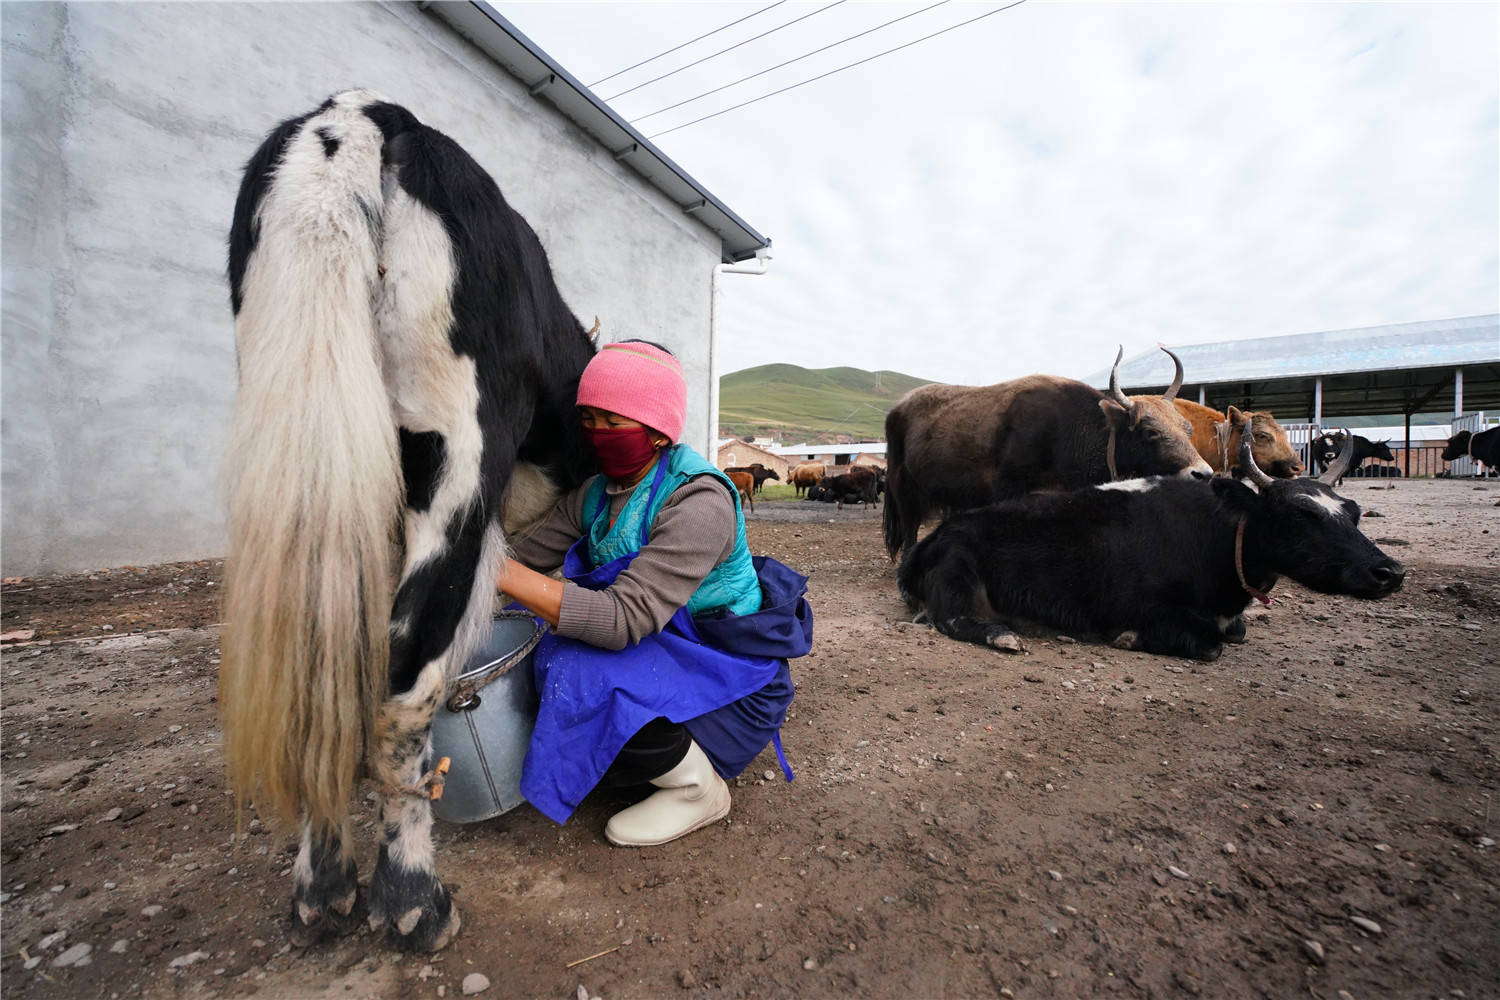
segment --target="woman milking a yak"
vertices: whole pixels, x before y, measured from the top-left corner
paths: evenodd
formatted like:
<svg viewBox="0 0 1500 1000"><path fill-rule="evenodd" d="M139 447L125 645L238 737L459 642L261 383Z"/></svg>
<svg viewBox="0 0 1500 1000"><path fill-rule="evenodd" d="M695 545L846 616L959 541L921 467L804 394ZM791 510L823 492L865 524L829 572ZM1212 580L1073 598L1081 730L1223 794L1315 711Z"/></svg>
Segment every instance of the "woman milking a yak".
<svg viewBox="0 0 1500 1000"><path fill-rule="evenodd" d="M500 590L549 625L532 664L540 703L520 782L527 800L560 824L599 782L647 785L650 795L609 819L604 835L621 847L667 843L724 817L731 807L726 783L771 742L786 767L776 734L793 694L786 659L806 653L812 639L803 578L770 559L750 557L737 492L724 475L680 440L687 402L682 367L667 348L637 339L599 349L561 298L539 239L461 146L373 92L352 90L276 127L245 167L228 244L239 380L226 463L229 535L220 695L227 772L238 802L301 825L290 918L294 941L309 943L355 929L361 916L350 807L361 777L379 789L379 850L367 897L368 923L396 947L426 952L444 947L460 929L459 911L434 869L431 795L445 780L432 760L431 720L490 626Z"/></svg>

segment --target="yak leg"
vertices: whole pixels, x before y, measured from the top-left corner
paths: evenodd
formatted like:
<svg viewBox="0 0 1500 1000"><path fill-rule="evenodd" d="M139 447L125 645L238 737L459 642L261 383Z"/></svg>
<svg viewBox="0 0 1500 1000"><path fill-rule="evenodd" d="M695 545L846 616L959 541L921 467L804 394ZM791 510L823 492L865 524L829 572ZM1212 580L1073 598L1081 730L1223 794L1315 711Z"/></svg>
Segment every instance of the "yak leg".
<svg viewBox="0 0 1500 1000"><path fill-rule="evenodd" d="M988 602L984 595L984 586L964 555L952 549L938 566L931 567L926 575L927 591L924 602L929 620L938 631L953 638L1011 653L1024 652L1025 647L1018 635L1001 621L980 617L980 609L988 610Z"/></svg>
<svg viewBox="0 0 1500 1000"><path fill-rule="evenodd" d="M1209 617L1186 609L1174 607L1157 607L1148 612L1142 625L1133 630L1121 633L1114 643L1119 648L1133 649L1163 655L1177 656L1209 661L1217 660L1222 653L1222 636L1217 622Z"/></svg>
<svg viewBox="0 0 1500 1000"><path fill-rule="evenodd" d="M443 948L462 926L458 911L435 870L430 799L417 793L432 765L430 736L433 714L446 694L448 679L455 676L488 627L494 603L494 582L504 547L504 534L478 506L458 509L442 519L441 543L412 544L432 539L433 522L441 503L408 514L408 551L434 553L407 567L392 612L391 697L383 707L372 751L372 770L382 787L381 820L382 841L370 888L370 924L373 930L385 928L389 944L406 951L429 952Z"/></svg>
<svg viewBox="0 0 1500 1000"><path fill-rule="evenodd" d="M1238 615L1226 621L1220 630L1223 641L1228 643L1241 644L1246 643L1246 625L1243 615Z"/></svg>
<svg viewBox="0 0 1500 1000"><path fill-rule="evenodd" d="M346 935L357 927L359 919L356 909L358 890L356 863L347 850L351 840L347 818L338 829L315 830L311 824L304 823L299 851L293 867L294 888L291 917L291 939L299 948L315 944L329 937Z"/></svg>
<svg viewBox="0 0 1500 1000"><path fill-rule="evenodd" d="M431 761L430 733L432 716L446 690L446 675L440 663L428 664L411 690L386 702L381 713L375 775L383 785L380 809L382 841L370 890L370 926L374 930L385 928L389 943L404 950L426 952L441 950L457 933L462 922L450 894L436 875L430 800L416 792Z"/></svg>

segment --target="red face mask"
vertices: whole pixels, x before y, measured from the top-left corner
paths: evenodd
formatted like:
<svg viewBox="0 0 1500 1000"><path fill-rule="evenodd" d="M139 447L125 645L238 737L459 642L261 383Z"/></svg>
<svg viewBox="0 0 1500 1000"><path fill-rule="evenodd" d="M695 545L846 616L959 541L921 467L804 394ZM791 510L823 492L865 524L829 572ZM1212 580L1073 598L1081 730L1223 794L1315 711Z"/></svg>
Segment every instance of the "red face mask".
<svg viewBox="0 0 1500 1000"><path fill-rule="evenodd" d="M648 465L656 456L658 449L652 439L650 430L642 426L622 428L583 428L583 432L598 463L601 471L609 478L619 480L626 479Z"/></svg>

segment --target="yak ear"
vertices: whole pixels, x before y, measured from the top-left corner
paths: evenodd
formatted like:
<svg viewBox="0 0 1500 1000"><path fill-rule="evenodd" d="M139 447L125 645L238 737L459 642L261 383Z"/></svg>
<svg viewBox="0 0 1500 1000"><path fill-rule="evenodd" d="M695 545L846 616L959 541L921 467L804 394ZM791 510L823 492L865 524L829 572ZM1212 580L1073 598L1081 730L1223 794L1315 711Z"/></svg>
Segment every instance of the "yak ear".
<svg viewBox="0 0 1500 1000"><path fill-rule="evenodd" d="M1229 422L1232 426L1239 426L1244 419L1243 413L1233 405L1229 405L1226 410L1226 415Z"/></svg>
<svg viewBox="0 0 1500 1000"><path fill-rule="evenodd" d="M1254 508L1258 499L1257 492L1240 480L1226 476L1215 476L1211 481L1211 487L1216 495L1227 508L1239 512L1248 512Z"/></svg>
<svg viewBox="0 0 1500 1000"><path fill-rule="evenodd" d="M1112 421L1122 425L1129 417L1129 410L1115 400L1108 398L1102 398L1097 402L1107 421Z"/></svg>

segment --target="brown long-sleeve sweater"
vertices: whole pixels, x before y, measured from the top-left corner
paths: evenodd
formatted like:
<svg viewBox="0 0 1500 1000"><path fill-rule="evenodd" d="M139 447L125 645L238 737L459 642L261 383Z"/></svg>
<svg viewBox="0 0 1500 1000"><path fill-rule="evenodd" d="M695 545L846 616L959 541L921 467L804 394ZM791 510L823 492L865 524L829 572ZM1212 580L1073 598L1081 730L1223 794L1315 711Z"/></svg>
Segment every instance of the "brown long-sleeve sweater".
<svg viewBox="0 0 1500 1000"><path fill-rule="evenodd" d="M570 582L565 584L557 633L603 648L620 649L662 628L677 609L683 607L710 571L733 553L736 530L735 503L725 486L714 477L706 474L683 484L665 501L651 527L648 540L627 569L604 591L592 591ZM544 574L559 568L569 547L588 532L583 503L592 483L591 479L563 497L535 528L510 538L514 559ZM637 488L651 488L648 480L635 487L606 486L611 523Z"/></svg>

